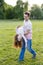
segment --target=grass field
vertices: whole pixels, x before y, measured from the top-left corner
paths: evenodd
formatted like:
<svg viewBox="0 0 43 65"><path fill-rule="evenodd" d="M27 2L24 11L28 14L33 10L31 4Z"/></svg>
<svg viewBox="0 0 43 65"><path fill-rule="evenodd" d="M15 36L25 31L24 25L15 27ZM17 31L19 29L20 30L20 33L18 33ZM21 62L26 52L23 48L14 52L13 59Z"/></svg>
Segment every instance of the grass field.
<svg viewBox="0 0 43 65"><path fill-rule="evenodd" d="M19 24L22 25L23 23L23 21L17 21L19 22L12 20L0 20L0 65L43 65L43 20L32 20L33 28L33 36L32 40L33 44L32 46L34 50L35 50L37 54L36 59L31 59L32 55L26 50L24 61L20 62L18 62L18 58L20 53L20 49L15 49L13 46L13 38L15 34L15 30L16 28Z"/></svg>

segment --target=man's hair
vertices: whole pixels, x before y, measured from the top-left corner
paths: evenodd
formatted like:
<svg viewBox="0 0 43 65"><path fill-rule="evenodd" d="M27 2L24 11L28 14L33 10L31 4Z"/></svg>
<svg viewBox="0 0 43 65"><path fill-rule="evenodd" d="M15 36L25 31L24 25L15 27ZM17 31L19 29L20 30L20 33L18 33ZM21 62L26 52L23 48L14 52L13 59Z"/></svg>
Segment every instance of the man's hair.
<svg viewBox="0 0 43 65"><path fill-rule="evenodd" d="M30 16L30 12L25 11L27 12L23 13L27 15Z"/></svg>

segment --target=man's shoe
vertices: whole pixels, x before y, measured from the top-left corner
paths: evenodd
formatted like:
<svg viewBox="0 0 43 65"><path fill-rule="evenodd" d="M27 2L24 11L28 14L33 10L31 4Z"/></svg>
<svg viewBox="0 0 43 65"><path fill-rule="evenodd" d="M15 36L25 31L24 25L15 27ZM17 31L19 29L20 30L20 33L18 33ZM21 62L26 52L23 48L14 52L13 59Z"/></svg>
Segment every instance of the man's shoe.
<svg viewBox="0 0 43 65"><path fill-rule="evenodd" d="M34 54L32 58L33 59L37 58L36 57L36 54Z"/></svg>

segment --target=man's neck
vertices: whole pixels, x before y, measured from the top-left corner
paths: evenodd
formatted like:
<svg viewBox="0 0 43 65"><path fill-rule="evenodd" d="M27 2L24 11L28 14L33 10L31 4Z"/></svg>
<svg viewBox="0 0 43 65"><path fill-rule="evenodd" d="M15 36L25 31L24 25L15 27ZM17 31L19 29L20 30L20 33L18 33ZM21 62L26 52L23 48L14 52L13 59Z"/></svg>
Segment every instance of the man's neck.
<svg viewBox="0 0 43 65"><path fill-rule="evenodd" d="M30 19L26 20L24 21L26 22Z"/></svg>

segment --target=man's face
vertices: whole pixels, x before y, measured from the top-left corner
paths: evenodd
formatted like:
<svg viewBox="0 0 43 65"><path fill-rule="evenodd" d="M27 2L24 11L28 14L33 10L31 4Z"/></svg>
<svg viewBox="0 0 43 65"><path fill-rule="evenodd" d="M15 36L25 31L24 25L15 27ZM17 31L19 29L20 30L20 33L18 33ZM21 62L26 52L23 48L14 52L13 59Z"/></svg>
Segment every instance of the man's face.
<svg viewBox="0 0 43 65"><path fill-rule="evenodd" d="M24 14L24 20L26 20L26 22L29 18L27 14Z"/></svg>

